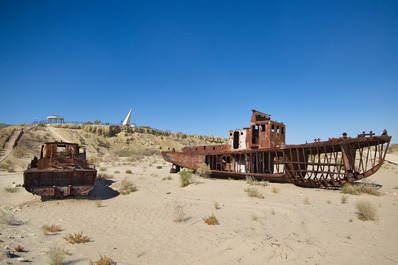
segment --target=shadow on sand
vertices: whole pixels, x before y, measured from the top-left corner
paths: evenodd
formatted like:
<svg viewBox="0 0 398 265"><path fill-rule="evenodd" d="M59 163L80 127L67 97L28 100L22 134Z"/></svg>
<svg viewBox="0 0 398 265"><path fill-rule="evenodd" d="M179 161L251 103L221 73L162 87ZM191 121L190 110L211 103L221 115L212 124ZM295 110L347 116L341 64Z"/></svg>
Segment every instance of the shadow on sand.
<svg viewBox="0 0 398 265"><path fill-rule="evenodd" d="M107 179L103 180L97 180L96 184L93 190L87 195L80 195L64 197L48 197L42 196L41 199L44 203L44 201L63 200L71 199L86 200L95 200L99 199L104 200L110 199L116 197L120 195L120 193L110 187L115 181Z"/></svg>

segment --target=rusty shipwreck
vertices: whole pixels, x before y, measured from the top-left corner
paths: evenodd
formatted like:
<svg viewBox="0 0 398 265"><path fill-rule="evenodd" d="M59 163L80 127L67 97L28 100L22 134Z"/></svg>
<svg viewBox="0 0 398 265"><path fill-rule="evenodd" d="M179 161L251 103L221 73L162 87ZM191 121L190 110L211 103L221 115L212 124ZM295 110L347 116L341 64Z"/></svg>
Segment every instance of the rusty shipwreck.
<svg viewBox="0 0 398 265"><path fill-rule="evenodd" d="M270 120L270 115L253 110L250 127L239 130L233 130L229 132L228 144L224 145L202 146L194 146L184 147L182 152L168 151L162 153L164 159L173 164L170 172L177 172L182 168L187 168L195 170L203 163L209 167L212 175L228 177L243 178L249 175L257 179L265 180L273 182L292 183L299 186L308 187L329 187L338 186L368 177L376 172L382 166L391 138L385 129L379 137L371 132L369 134L363 133L354 138L349 137L343 132L343 137L335 138L329 138L327 142L315 139L313 143L309 143L298 145L285 145L286 128L285 124Z"/></svg>
<svg viewBox="0 0 398 265"><path fill-rule="evenodd" d="M81 194L83 195L89 193L94 187L96 182L97 172L94 166L89 165L86 159L86 148L75 143L56 142L42 144L40 158L34 157L24 174L24 186L27 191L37 195L56 197L62 197Z"/></svg>

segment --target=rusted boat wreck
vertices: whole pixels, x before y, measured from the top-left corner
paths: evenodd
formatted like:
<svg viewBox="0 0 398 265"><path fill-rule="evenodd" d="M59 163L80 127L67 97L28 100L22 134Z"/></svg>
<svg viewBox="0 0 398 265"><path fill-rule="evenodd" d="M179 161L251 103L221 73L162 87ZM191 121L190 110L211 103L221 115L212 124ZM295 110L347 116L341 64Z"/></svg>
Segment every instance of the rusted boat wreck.
<svg viewBox="0 0 398 265"><path fill-rule="evenodd" d="M97 173L95 166L91 166L87 163L86 156L86 148L75 143L55 142L42 144L40 158L34 157L24 174L24 186L27 191L37 195L57 197L62 197L81 194L83 195L88 193L94 188L96 181Z"/></svg>
<svg viewBox="0 0 398 265"><path fill-rule="evenodd" d="M258 179L274 182L283 182L305 187L326 187L339 186L348 182L353 182L368 177L376 172L382 165L391 139L386 130L379 136L375 136L371 131L368 135L364 132L353 139L343 132L343 137L331 138L327 141L321 141L317 139L312 143L297 145L285 145L286 128L285 124L270 120L270 115L253 110L250 127L239 130L233 130L229 132L229 139L226 145L184 147L182 152L162 152L163 158L173 164L171 172L177 172L182 168L197 170L200 165L204 163L210 168L212 175L231 177L244 178L248 175Z"/></svg>

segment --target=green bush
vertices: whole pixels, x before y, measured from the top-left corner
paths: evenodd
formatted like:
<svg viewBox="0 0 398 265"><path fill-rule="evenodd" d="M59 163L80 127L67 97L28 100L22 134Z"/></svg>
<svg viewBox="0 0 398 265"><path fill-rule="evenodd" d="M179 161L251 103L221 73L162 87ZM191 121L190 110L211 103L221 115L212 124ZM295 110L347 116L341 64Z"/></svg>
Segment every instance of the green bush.
<svg viewBox="0 0 398 265"><path fill-rule="evenodd" d="M184 170L180 172L179 171L180 177L180 185L181 187L185 187L192 183L192 172L190 171Z"/></svg>

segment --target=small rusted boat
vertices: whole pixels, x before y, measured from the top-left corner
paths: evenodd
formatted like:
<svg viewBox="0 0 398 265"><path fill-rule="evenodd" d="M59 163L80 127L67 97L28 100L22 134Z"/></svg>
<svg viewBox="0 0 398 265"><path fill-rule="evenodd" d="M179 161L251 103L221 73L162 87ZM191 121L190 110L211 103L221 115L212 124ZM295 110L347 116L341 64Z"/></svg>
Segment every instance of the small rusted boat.
<svg viewBox="0 0 398 265"><path fill-rule="evenodd" d="M34 157L27 170L24 171L24 186L27 191L37 195L57 197L62 197L81 194L82 195L89 193L94 187L96 182L97 172L94 165L89 165L86 159L86 148L75 143L57 142L51 142L42 145L40 158Z"/></svg>
<svg viewBox="0 0 398 265"><path fill-rule="evenodd" d="M251 176L257 179L275 182L290 183L306 187L327 187L338 186L368 177L376 172L383 164L391 138L385 129L379 137L372 132L359 134L355 138L347 137L347 133L343 133L343 137L335 138L330 138L326 142L316 138L313 143L309 143L298 145L285 145L286 128L285 124L270 120L270 115L253 110L250 127L239 130L234 130L229 132L228 144L224 145L183 147L182 152L168 151L162 153L164 159L172 164L171 173L177 172L182 168L197 170L201 164L206 164L210 170L211 174L217 176L243 178Z"/></svg>

